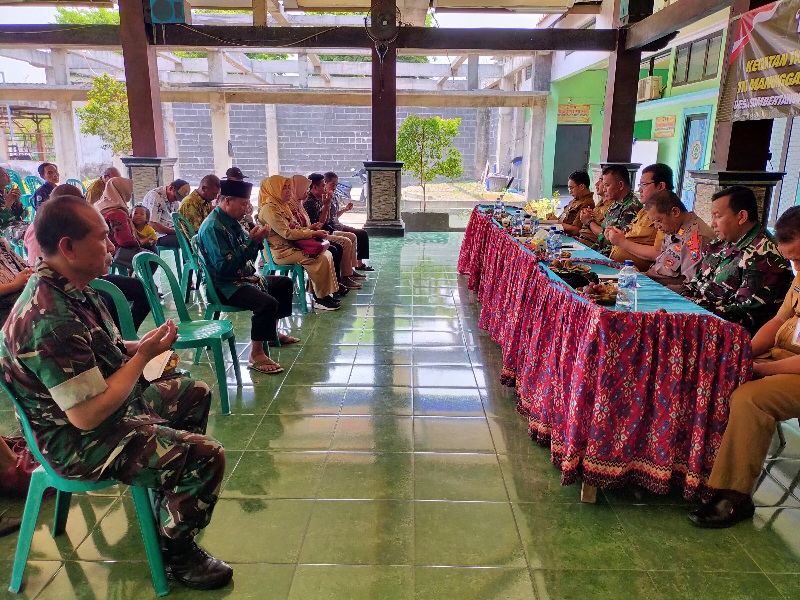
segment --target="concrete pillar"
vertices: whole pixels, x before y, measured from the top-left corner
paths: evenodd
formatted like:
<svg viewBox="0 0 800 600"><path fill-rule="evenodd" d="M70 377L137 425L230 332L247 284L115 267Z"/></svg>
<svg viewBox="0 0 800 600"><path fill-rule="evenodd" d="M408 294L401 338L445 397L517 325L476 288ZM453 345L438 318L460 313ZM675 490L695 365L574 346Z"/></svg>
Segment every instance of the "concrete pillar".
<svg viewBox="0 0 800 600"><path fill-rule="evenodd" d="M520 175L524 181L526 199L529 200L548 195L543 188L543 162L546 120L546 99L536 98L530 108L530 118L527 124L525 142L525 152L526 156L523 160L524 173Z"/></svg>
<svg viewBox="0 0 800 600"><path fill-rule="evenodd" d="M0 161L5 162L9 162L8 141L6 131L4 126L0 126Z"/></svg>
<svg viewBox="0 0 800 600"><path fill-rule="evenodd" d="M179 149L177 139L176 125L173 113L173 107L172 103L166 103L162 105L165 125L165 137L166 151L168 156L175 157L179 157ZM180 178L179 167L179 163L176 162L173 168L175 178Z"/></svg>
<svg viewBox="0 0 800 600"><path fill-rule="evenodd" d="M280 174L281 170L279 152L278 138L277 115L276 105L272 104L265 105L266 119L267 157L267 173L271 175L276 174Z"/></svg>
<svg viewBox="0 0 800 600"><path fill-rule="evenodd" d="M485 169L488 158L489 133L490 119L490 109L485 107L476 108L476 125L475 144L476 150L475 154L474 177L475 181L480 181Z"/></svg>
<svg viewBox="0 0 800 600"><path fill-rule="evenodd" d="M218 50L210 50L207 54L208 70L209 84L223 84L225 81L225 74L226 70L224 57L222 52Z"/></svg>
<svg viewBox="0 0 800 600"><path fill-rule="evenodd" d="M470 54L468 57L468 65L467 90L475 90L479 89L479 56L476 54Z"/></svg>
<svg viewBox="0 0 800 600"><path fill-rule="evenodd" d="M56 162L64 181L68 178L80 178L79 150L77 140L74 109L71 101L63 101L51 102L51 116L56 158ZM63 49L55 49L50 52L51 66L46 69L47 83L62 86L70 84L67 57L67 51Z"/></svg>
<svg viewBox="0 0 800 600"><path fill-rule="evenodd" d="M502 171L504 164L507 169L513 156L513 148L511 148L514 112L514 108L504 107L499 108L499 117L497 139L497 166L498 172ZM513 83L510 77L503 77L500 82L500 89L503 91L514 91Z"/></svg>
<svg viewBox="0 0 800 600"><path fill-rule="evenodd" d="M224 176L225 171L232 166L232 158L229 151L230 131L228 107L225 94L220 92L215 92L210 95L210 105L212 132L212 139L214 162L214 172L220 177Z"/></svg>
<svg viewBox="0 0 800 600"><path fill-rule="evenodd" d="M300 88L308 88L308 75L310 68L308 57L306 51L300 51L298 54L298 84Z"/></svg>

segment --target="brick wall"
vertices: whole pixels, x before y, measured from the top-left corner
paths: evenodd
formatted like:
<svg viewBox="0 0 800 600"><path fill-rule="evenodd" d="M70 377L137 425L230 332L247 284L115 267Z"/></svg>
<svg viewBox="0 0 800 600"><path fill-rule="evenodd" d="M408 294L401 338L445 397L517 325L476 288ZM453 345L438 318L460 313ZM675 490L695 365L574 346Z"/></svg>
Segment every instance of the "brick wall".
<svg viewBox="0 0 800 600"><path fill-rule="evenodd" d="M341 174L348 174L351 168L360 168L361 164L371 156L371 107L310 106L302 105L277 105L277 120L280 172L286 174L333 170ZM205 175L213 170L210 109L209 104L187 103L172 103L179 154L180 175L194 185ZM239 167L256 182L267 174L266 121L264 106L235 104L230 106L231 141L234 153L234 164ZM428 117L437 115L446 118L461 118L460 136L455 140L455 146L461 151L464 168L463 180L476 179L475 166L477 111L473 108L402 108L398 109L397 128L410 113ZM494 109L490 111L488 152L491 163L496 160L495 154L498 111ZM414 183L404 176L404 184Z"/></svg>

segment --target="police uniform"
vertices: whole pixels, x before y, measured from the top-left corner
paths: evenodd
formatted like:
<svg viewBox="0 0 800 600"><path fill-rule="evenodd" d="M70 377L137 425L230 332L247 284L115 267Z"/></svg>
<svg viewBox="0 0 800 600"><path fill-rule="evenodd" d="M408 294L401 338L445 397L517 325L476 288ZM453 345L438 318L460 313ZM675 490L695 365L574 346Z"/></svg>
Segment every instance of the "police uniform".
<svg viewBox="0 0 800 600"><path fill-rule="evenodd" d="M204 383L180 377L149 385L142 377L121 406L93 430L83 430L71 424L65 412L109 389L106 380L127 362L124 343L103 302L91 287L80 289L40 260L3 330L3 342L0 346L0 369L26 415L43 456L61 477L93 481L109 479L162 491L159 513L161 535L174 539L191 537L208 524L218 495L225 468L224 451L218 441L204 435L210 406L210 390Z"/></svg>
<svg viewBox="0 0 800 600"><path fill-rule="evenodd" d="M684 296L727 320L740 324L753 334L776 313L791 284L792 275L788 261L781 255L767 230L760 223L753 226L750 231L734 244L717 239L711 242L696 275L680 290Z"/></svg>
<svg viewBox="0 0 800 600"><path fill-rule="evenodd" d="M750 494L760 472L776 427L776 422L800 417L800 396L797 392L800 387L800 375L780 374L753 380L737 388L731 396L729 421L708 484L715 489L730 489L743 493ZM800 355L800 274L794 280L777 314L784 322L776 334L774 346L764 354L757 358L756 362L765 362L785 359Z"/></svg>
<svg viewBox="0 0 800 600"><path fill-rule="evenodd" d="M648 215L646 209L642 208L634 219L625 233L625 238L637 244L648 246L661 245L664 235L661 231L656 229L654 224ZM636 268L642 272L647 271L653 262L630 253L618 246L613 246L609 257L613 260L622 263L626 260L632 260Z"/></svg>
<svg viewBox="0 0 800 600"><path fill-rule="evenodd" d="M675 291L679 291L682 286L694 277L710 242L715 236L713 230L698 216L690 211L679 229L675 234L664 234L661 246L661 252L646 274L650 278Z"/></svg>

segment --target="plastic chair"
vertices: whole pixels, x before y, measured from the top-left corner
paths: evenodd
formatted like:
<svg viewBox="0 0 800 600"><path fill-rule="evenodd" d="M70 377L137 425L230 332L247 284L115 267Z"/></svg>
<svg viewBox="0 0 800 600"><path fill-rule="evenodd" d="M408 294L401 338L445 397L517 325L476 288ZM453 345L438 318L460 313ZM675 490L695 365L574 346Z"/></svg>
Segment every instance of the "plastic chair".
<svg viewBox="0 0 800 600"><path fill-rule="evenodd" d="M44 185L45 181L37 176L27 176L24 180L25 186L29 195L33 195L40 186Z"/></svg>
<svg viewBox="0 0 800 600"><path fill-rule="evenodd" d="M82 194L85 195L86 193L86 189L83 183L78 179L72 178L70 178L66 180L66 184L72 185L76 187L81 190Z"/></svg>
<svg viewBox="0 0 800 600"><path fill-rule="evenodd" d="M152 253L144 252L134 256L133 263L136 276L142 281L156 326L162 325L166 321L159 297L154 290L151 263L160 266L168 281L178 315L178 338L174 345L175 349L192 349L210 347L213 355L219 390L222 412L225 416L230 414L226 374L222 343L226 339L229 344L237 385L242 386L241 373L236 349L234 329L232 323L226 320L192 320L179 292L180 288L174 274L164 260Z"/></svg>
<svg viewBox="0 0 800 600"><path fill-rule="evenodd" d="M23 195L27 192L24 182L21 176L15 171L11 169L6 169L7 174L8 173L11 183L16 184L20 190Z"/></svg>
<svg viewBox="0 0 800 600"><path fill-rule="evenodd" d="M178 212L172 213L172 220L181 251L183 255L183 271L180 278L180 288L183 294L184 302L188 302L190 293L188 285L191 272L197 273L197 288L199 289L201 271L190 245L190 241L196 234L191 224Z"/></svg>
<svg viewBox="0 0 800 600"><path fill-rule="evenodd" d="M261 252L263 264L262 271L262 275L272 275L276 274L290 276L298 290L301 304L301 310L302 314L307 314L308 310L306 289L305 284L305 272L302 266L298 264L277 265L274 261L268 243L265 242L264 248Z"/></svg>
<svg viewBox="0 0 800 600"><path fill-rule="evenodd" d="M156 249L159 254L160 255L167 252L172 252L173 254L178 280L182 280L182 264L181 251L180 247L166 246L161 246L157 245Z"/></svg>
<svg viewBox="0 0 800 600"><path fill-rule="evenodd" d="M111 298L115 306L123 339L127 341L135 341L139 339L134 323L129 302L125 297L123 293L117 286L110 282L100 279L94 279L90 284L95 290L107 293Z"/></svg>
<svg viewBox="0 0 800 600"><path fill-rule="evenodd" d="M54 522L52 530L53 538L65 530L72 493L100 490L118 484L113 480L93 482L61 478L46 461L39 450L28 420L17 399L1 379L0 388L7 394L14 404L28 447L40 465L33 471L26 501L15 554L9 591L17 594L20 590L44 493L47 488L51 487L57 490ZM166 596L170 590L163 562L151 499L147 489L135 486L130 486L148 561L155 591L157 596Z"/></svg>

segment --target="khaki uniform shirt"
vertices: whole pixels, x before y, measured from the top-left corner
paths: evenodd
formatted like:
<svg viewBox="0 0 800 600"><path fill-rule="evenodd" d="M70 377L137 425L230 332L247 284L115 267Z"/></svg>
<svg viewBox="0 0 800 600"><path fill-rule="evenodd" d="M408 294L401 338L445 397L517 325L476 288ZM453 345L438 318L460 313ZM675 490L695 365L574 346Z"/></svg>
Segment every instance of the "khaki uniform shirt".
<svg viewBox="0 0 800 600"><path fill-rule="evenodd" d="M771 358L778 360L789 358L800 354L800 337L794 334L800 325L800 274L794 280L776 316L786 320L776 334L774 347L769 352Z"/></svg>
<svg viewBox="0 0 800 600"><path fill-rule="evenodd" d="M579 214L584 207L595 209L595 205L592 192L577 199L573 199L564 209L558 219L563 224L571 225L579 228L579 229L583 227Z"/></svg>
<svg viewBox="0 0 800 600"><path fill-rule="evenodd" d="M663 232L656 229L654 224L649 217L646 210L642 208L630 225L630 227L625 234L625 238L635 243L648 246L661 245L664 236ZM617 262L622 263L626 260L632 260L636 268L641 272L647 271L653 263L650 261L634 255L615 245L612 249L609 257Z"/></svg>
<svg viewBox="0 0 800 600"><path fill-rule="evenodd" d="M713 230L698 216L694 212L689 212L686 219L676 234L665 234L661 246L661 252L654 263L646 273L650 278L675 291L679 290L681 286L691 280L697 272L710 241L715 237Z"/></svg>
<svg viewBox="0 0 800 600"><path fill-rule="evenodd" d="M605 201L601 204L596 204L593 209L593 222L599 225L602 223L605 218L606 213L613 203ZM582 226L577 239L582 242L592 247L597 241L597 236L591 230L588 225Z"/></svg>

